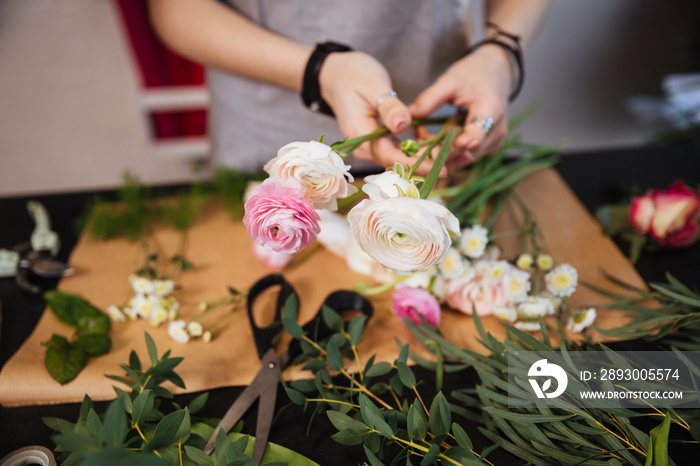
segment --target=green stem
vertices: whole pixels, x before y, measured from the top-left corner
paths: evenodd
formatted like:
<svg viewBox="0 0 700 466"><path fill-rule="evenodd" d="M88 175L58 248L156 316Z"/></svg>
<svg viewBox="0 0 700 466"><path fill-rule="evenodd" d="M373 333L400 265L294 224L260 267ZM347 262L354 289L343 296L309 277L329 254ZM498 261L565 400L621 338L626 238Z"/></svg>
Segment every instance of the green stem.
<svg viewBox="0 0 700 466"><path fill-rule="evenodd" d="M441 171L446 161L455 138L462 132L462 127L456 126L447 131L440 150L430 171L421 189L421 199L427 199L437 181Z"/></svg>
<svg viewBox="0 0 700 466"><path fill-rule="evenodd" d="M402 275L395 278L395 279L388 283L372 288L367 289L362 291L357 291L361 294L365 296L373 296L381 294L393 289L395 285L409 278L411 275Z"/></svg>

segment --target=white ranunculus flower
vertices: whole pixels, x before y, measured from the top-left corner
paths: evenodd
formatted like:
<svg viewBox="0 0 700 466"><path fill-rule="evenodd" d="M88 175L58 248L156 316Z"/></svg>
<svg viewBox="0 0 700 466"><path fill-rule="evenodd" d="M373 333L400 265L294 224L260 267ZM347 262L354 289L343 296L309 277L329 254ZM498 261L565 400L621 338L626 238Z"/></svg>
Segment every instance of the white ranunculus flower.
<svg viewBox="0 0 700 466"><path fill-rule="evenodd" d="M296 179L308 194L313 202L316 209L322 209L337 210L337 199L346 197L357 192L357 188L347 182L354 179L349 172L350 166L344 164L343 159L327 145L316 141L296 142L288 144L280 149L276 157L271 160L264 166L264 170L272 177L286 181L291 178Z"/></svg>
<svg viewBox="0 0 700 466"><path fill-rule="evenodd" d="M451 232L459 236L459 221L447 208L431 201L406 197L397 197L378 200L365 199L349 212L348 217L355 240L366 253L382 265L401 275L406 275L419 270L424 270L442 261L452 244Z"/></svg>
<svg viewBox="0 0 700 466"><path fill-rule="evenodd" d="M392 198L399 197L398 185L405 194L410 187L410 182L402 177L391 169L380 174L368 176L364 178L365 183L361 189L373 200L379 200L385 198Z"/></svg>

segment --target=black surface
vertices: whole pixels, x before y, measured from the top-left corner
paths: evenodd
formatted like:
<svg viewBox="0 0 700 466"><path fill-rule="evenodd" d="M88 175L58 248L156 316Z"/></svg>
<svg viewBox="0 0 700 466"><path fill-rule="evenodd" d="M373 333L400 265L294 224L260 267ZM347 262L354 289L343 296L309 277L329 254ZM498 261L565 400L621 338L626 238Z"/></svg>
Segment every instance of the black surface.
<svg viewBox="0 0 700 466"><path fill-rule="evenodd" d="M590 211L601 204L618 200L621 190L635 183L642 190L651 187L663 187L679 177L695 185L700 181L700 147L691 144L676 146L606 151L563 155L558 170ZM336 431L324 416L315 417L307 435L306 428L311 416L297 406L284 411L271 431L270 441L289 447L324 465L357 465L366 462L362 448L341 446L329 438ZM0 457L17 448L32 444L54 447L50 440L51 432L41 421L42 416L53 416L75 421L78 415L79 404L36 406L16 408L0 408ZM30 334L44 309L43 300L18 289L13 279L0 279L0 299L2 303L2 339L0 345L0 365L4 364ZM689 285L700 284L700 243L682 250L645 254L636 267L647 281L662 281L667 270ZM45 205L51 216L53 225L64 243L59 257L65 260L78 238L75 221L84 212L94 193L77 193L73 194L33 197ZM25 208L27 198L0 198L0 218L9 223L0 228L0 247L10 247L29 238L34 225ZM210 400L201 415L208 417L219 417L243 388L234 387L210 390ZM444 393L449 393L453 389L473 386L478 378L471 370L446 376ZM700 452L697 447L673 446L672 455L678 464L698 464L695 460ZM462 424L473 439L476 452L492 444L478 432L476 424L466 421ZM488 457L495 465L523 463L503 451L497 450ZM417 368L418 378L426 381L421 390L429 400L434 377L431 372ZM649 345L637 342L623 342L614 346L620 350L651 349ZM253 433L255 428L254 409L244 419L246 432ZM186 403L198 394L176 396L178 403ZM287 403L286 395L281 392L278 397L278 409ZM107 404L98 402L98 410Z"/></svg>

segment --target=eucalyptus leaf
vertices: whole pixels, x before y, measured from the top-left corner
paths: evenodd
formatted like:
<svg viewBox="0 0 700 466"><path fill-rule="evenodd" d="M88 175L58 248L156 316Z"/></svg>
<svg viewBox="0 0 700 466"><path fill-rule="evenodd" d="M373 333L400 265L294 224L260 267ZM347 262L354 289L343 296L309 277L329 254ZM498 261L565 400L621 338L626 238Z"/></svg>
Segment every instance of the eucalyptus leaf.
<svg viewBox="0 0 700 466"><path fill-rule="evenodd" d="M47 348L45 356L45 365L51 377L62 385L72 381L87 364L88 360L88 355L86 351L80 348L73 347L65 338L58 335L54 335L48 342L43 343Z"/></svg>

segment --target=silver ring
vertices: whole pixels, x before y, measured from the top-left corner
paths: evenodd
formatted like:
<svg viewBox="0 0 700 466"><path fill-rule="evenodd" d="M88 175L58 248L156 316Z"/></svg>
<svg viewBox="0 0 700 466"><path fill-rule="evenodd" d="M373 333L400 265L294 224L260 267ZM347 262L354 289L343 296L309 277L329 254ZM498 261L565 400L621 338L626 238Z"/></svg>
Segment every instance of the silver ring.
<svg viewBox="0 0 700 466"><path fill-rule="evenodd" d="M481 128L487 134L489 133L493 126L494 121L493 118L484 116L476 116L471 122L474 126Z"/></svg>
<svg viewBox="0 0 700 466"><path fill-rule="evenodd" d="M385 100L392 97L397 97L397 93L394 91L390 91L383 94L377 99L375 107L377 107Z"/></svg>

